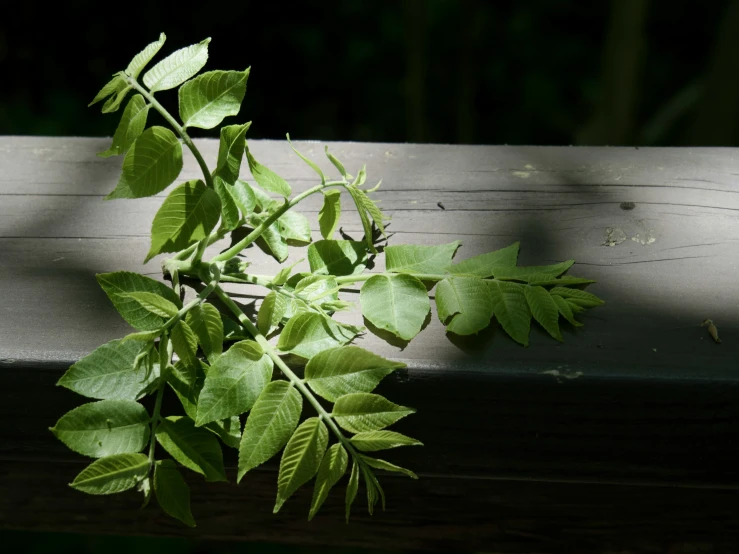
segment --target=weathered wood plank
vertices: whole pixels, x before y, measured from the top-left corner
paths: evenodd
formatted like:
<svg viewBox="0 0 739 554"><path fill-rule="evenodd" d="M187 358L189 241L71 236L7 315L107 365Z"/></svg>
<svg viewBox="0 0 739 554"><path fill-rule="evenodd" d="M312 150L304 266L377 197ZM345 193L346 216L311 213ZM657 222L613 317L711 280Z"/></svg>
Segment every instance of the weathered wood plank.
<svg viewBox="0 0 739 554"><path fill-rule="evenodd" d="M565 329L565 343L560 345L535 328L529 349L523 349L494 328L471 340L450 342L434 314L427 328L402 351L369 334L360 343L386 356L406 361L410 367L383 385L393 400L418 407L418 414L402 423L402 429L427 443L425 448L392 455L393 459L419 470L422 484L391 479L387 487L398 524L386 516L349 527L341 543L404 547L542 549L587 537L656 539L683 531L692 537L725 532L736 513L727 500L739 483L739 381L735 362L739 353L739 288L735 275L739 259L739 155L732 149L651 149L434 146L336 143L331 148L352 168L366 162L371 176L384 179L377 196L393 218L391 243L435 244L461 239L460 259L521 240L521 264L536 264L576 258L572 273L600 281L592 289L608 303L584 316L584 329ZM106 148L106 140L0 137L0 319L0 487L11 492L0 506L0 527L91 530L93 524L108 532L180 533L151 511L128 514L130 498L88 499L61 486L77 472L79 459L54 440L46 428L80 399L53 386L64 368L102 343L128 331L95 283L94 273L126 269L159 275L157 259L141 267L148 244L147 230L162 198L101 202L117 181L120 159L97 159L93 153ZM254 507L240 529L221 506L239 506L246 489L229 484L209 498L208 487L195 489L202 503L200 536L241 537L337 544L328 534L335 522L327 515L315 526L305 524L298 506L274 519L264 506ZM314 184L310 172L283 143L256 141L251 147L261 161L287 177L297 192ZM275 491L270 469L259 474L258 496L266 507ZM254 273L273 273L277 264L253 250ZM723 344L715 344L699 323L708 316L718 324ZM343 230L359 239L362 231L355 212L348 208ZM262 296L260 288L235 286L247 307ZM682 499L702 505L692 518L679 515ZM19 482L34 483L26 500L16 505ZM323 148L314 143L295 144L318 160ZM217 143L200 141L207 160L215 161ZM303 209L315 225L319 204L311 199ZM187 159L182 178L197 178L197 165ZM648 531L642 522L657 517L661 509L667 515ZM703 489L664 489L666 484ZM568 485L563 480L602 484ZM362 323L356 313L347 320Z"/></svg>

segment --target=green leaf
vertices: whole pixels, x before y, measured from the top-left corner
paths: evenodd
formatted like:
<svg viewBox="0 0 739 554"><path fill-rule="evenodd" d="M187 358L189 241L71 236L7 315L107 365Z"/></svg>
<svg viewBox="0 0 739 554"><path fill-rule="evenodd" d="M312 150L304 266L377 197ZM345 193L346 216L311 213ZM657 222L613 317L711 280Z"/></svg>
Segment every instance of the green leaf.
<svg viewBox="0 0 739 554"><path fill-rule="evenodd" d="M137 483L145 478L149 471L149 461L147 456L137 453L125 453L106 457L96 460L75 477L70 486L85 493L96 495L115 494L133 488Z"/></svg>
<svg viewBox="0 0 739 554"><path fill-rule="evenodd" d="M96 278L99 284L109 298L116 309L131 326L142 331L151 331L158 330L164 323L166 319L149 312L138 302L132 298L128 297L128 293L139 292L146 292L158 295L181 307L181 302L173 290L157 280L132 272L121 271L111 273L97 274Z"/></svg>
<svg viewBox="0 0 739 554"><path fill-rule="evenodd" d="M485 281L489 287L493 304L493 311L494 315L505 331L516 341L523 345L528 347L531 315L522 285L508 282Z"/></svg>
<svg viewBox="0 0 739 554"><path fill-rule="evenodd" d="M389 276L377 275L370 277L361 288L360 301L363 315L374 325L380 329L384 329L405 340L410 340L419 333L430 310L428 294L422 282L410 275L403 274Z"/></svg>
<svg viewBox="0 0 739 554"><path fill-rule="evenodd" d="M328 144L325 147L325 153L327 157L330 161L337 169L344 179L348 180L354 178L347 173L343 165L334 155L330 153L328 149Z"/></svg>
<svg viewBox="0 0 739 554"><path fill-rule="evenodd" d="M387 236L385 231L384 220L387 219L375 203L369 197L364 191L353 187L349 187L350 193L360 201L365 210L382 234L383 236Z"/></svg>
<svg viewBox="0 0 739 554"><path fill-rule="evenodd" d="M547 290L540 286L525 286L524 291L531 313L536 321L554 338L559 341L563 341L561 333L558 325L559 313L557 305Z"/></svg>
<svg viewBox="0 0 739 554"><path fill-rule="evenodd" d="M365 479L365 484L367 493L368 507L368 511L370 515L373 515L374 507L381 496L382 502L382 509L385 510L385 497L384 492L379 483L379 482L370 469L366 465L360 466Z"/></svg>
<svg viewBox="0 0 739 554"><path fill-rule="evenodd" d="M336 484L346 471L348 463L348 455L345 449L339 442L330 447L323 457L317 476L309 516L309 522L314 517L327 497L331 488Z"/></svg>
<svg viewBox="0 0 739 554"><path fill-rule="evenodd" d="M251 125L251 121L245 124L225 126L220 129L220 140L217 166L214 175L221 177L228 185L234 185L237 181L240 173L241 163L245 149L245 135ZM253 210L253 206L249 209L245 216ZM253 194L249 188L252 198Z"/></svg>
<svg viewBox="0 0 739 554"><path fill-rule="evenodd" d="M122 174L115 190L106 197L106 199L125 198L138 198L152 196L166 189L180 174L182 167L182 147L176 136L168 129L158 126L148 128L137 138L124 157Z"/></svg>
<svg viewBox="0 0 739 554"><path fill-rule="evenodd" d="M147 331L131 333L125 336L121 341L126 342L132 340L147 342L153 341L160 337L163 331L160 329L152 331Z"/></svg>
<svg viewBox="0 0 739 554"><path fill-rule="evenodd" d="M148 45L132 59L125 71L125 73L135 79L138 77L140 73L159 51L165 42L166 38L165 34L161 33L158 41L153 42Z"/></svg>
<svg viewBox="0 0 739 554"><path fill-rule="evenodd" d="M318 215L319 226L321 234L325 239L331 240L339 222L341 211L341 191L336 189L322 190L324 198L323 205Z"/></svg>
<svg viewBox="0 0 739 554"><path fill-rule="evenodd" d="M178 314L178 307L172 302L163 297L151 292L132 292L125 295L137 302L145 309L153 314L163 318L168 319Z"/></svg>
<svg viewBox="0 0 739 554"><path fill-rule="evenodd" d="M72 450L84 455L97 458L124 453L139 452L147 445L149 437L149 415L141 404L128 400L102 400L77 407L60 418L56 425L50 429L59 440Z"/></svg>
<svg viewBox="0 0 739 554"><path fill-rule="evenodd" d="M279 294L275 291L271 291L264 299L257 315L257 326L260 332L264 335L269 335L272 331L278 327L285 314L287 306L287 300L284 295Z"/></svg>
<svg viewBox="0 0 739 554"><path fill-rule="evenodd" d="M230 349L218 358L207 373L204 385L199 397L196 425L200 426L210 422L241 414L250 410L266 385L272 379L273 362L255 341L242 341L232 345Z"/></svg>
<svg viewBox="0 0 739 554"><path fill-rule="evenodd" d="M332 414L340 426L348 431L355 433L380 430L415 412L414 409L394 404L380 395L368 393L355 393L341 396L334 405Z"/></svg>
<svg viewBox="0 0 739 554"><path fill-rule="evenodd" d="M238 449L240 444L242 435L240 418L236 416L209 423L202 427L213 433L221 439L223 443L232 448Z"/></svg>
<svg viewBox="0 0 739 554"><path fill-rule="evenodd" d="M324 398L335 403L339 397L349 394L362 392L369 393L376 387L383 378L397 369L407 367L404 363L391 361L354 345L349 345L330 349L320 352L311 358L305 368L305 379L311 389Z"/></svg>
<svg viewBox="0 0 739 554"><path fill-rule="evenodd" d="M384 430L372 431L358 433L349 440L358 449L364 451L378 451L402 446L413 445L423 446L423 444L419 441L396 432Z"/></svg>
<svg viewBox="0 0 739 554"><path fill-rule="evenodd" d="M509 268L516 265L519 247L519 243L517 242L509 246L499 250L473 257L448 267L447 270L451 273L459 275L472 275L484 278L492 276L495 270L501 268Z"/></svg>
<svg viewBox="0 0 739 554"><path fill-rule="evenodd" d="M337 281L333 276L314 275L308 275L299 281L296 285L294 290L294 294L309 302L324 301L337 301L339 287Z"/></svg>
<svg viewBox="0 0 739 554"><path fill-rule="evenodd" d="M317 173L321 179L321 183L325 184L326 180L325 176L323 172L318 165L296 149L293 145L288 134L287 136L287 140L290 146L295 153L297 155Z"/></svg>
<svg viewBox="0 0 739 554"><path fill-rule="evenodd" d="M286 444L297 426L302 409L302 396L290 383L280 380L269 382L262 392L253 407L247 419L239 449L238 478L239 482L248 471L270 459Z"/></svg>
<svg viewBox="0 0 739 554"><path fill-rule="evenodd" d="M123 89L127 87L127 84L124 77L120 73L116 73L113 77L98 93L88 106L89 107L105 99Z"/></svg>
<svg viewBox="0 0 739 554"><path fill-rule="evenodd" d="M493 275L496 279L503 280L516 280L520 281L541 280L542 276L548 276L554 279L565 272L574 264L574 260L570 260L553 265L543 266L514 267L516 266L494 268Z"/></svg>
<svg viewBox="0 0 739 554"><path fill-rule="evenodd" d="M560 296L555 295L551 295L551 299L555 302L559 312L564 318L574 326L579 327L584 325L582 323L574 319L574 315L572 310L570 306L564 298Z"/></svg>
<svg viewBox="0 0 739 554"><path fill-rule="evenodd" d="M444 274L449 266L456 251L461 244L458 240L449 244L430 246L408 245L401 245L389 246L385 248L386 267L388 272L415 274Z"/></svg>
<svg viewBox="0 0 739 554"><path fill-rule="evenodd" d="M250 216L254 211L257 204L255 193L253 189L246 183L238 179L232 187L232 195L243 216L246 217Z"/></svg>
<svg viewBox="0 0 739 554"><path fill-rule="evenodd" d="M482 280L476 277L453 277L442 280L436 287L436 299L437 311L440 319L447 327L447 331L460 335L469 335L477 333L488 326L493 313L493 305L491 296L488 288Z"/></svg>
<svg viewBox="0 0 739 554"><path fill-rule="evenodd" d="M176 466L172 460L164 460L156 463L154 471L154 490L159 504L164 512L191 527L196 526L190 507L190 493L189 488Z"/></svg>
<svg viewBox="0 0 739 554"><path fill-rule="evenodd" d="M197 356L197 338L194 332L185 321L179 320L171 330L170 337L174 351L188 370L197 372L200 367L200 362Z"/></svg>
<svg viewBox="0 0 739 554"><path fill-rule="evenodd" d="M152 375L149 380L144 380L145 372L134 370L134 364L136 357L148 346L145 342L113 340L101 346L70 367L57 384L87 397L98 399L125 400L136 400L156 376Z"/></svg>
<svg viewBox="0 0 739 554"><path fill-rule="evenodd" d="M374 239L370 219L367 214L365 204L360 194L360 190L354 186L348 186L347 189L351 196L354 202L363 227L365 243L368 250L373 254L377 254L377 251L374 245ZM360 171L360 175L362 175L364 171Z"/></svg>
<svg viewBox="0 0 739 554"><path fill-rule="evenodd" d="M125 154L131 146L143 132L145 128L150 106L146 102L142 95L136 94L131 98L126 107L113 137L112 143L109 149L103 152L98 153L97 156L105 158L117 155Z"/></svg>
<svg viewBox="0 0 739 554"><path fill-rule="evenodd" d="M308 360L321 351L344 344L353 338L344 331L330 318L325 317L321 314L313 312L305 312L297 314L290 318L279 337L277 348L282 351L290 353Z"/></svg>
<svg viewBox="0 0 739 554"><path fill-rule="evenodd" d="M302 485L308 481L317 473L328 442L328 431L324 423L317 416L306 420L300 425L287 443L281 460L278 481L278 489L277 500L273 512L277 513L286 500Z"/></svg>
<svg viewBox="0 0 739 554"><path fill-rule="evenodd" d="M530 276L528 279L528 283L533 286L552 286L550 285L559 286L578 285L591 284L596 282L595 280L580 278L568 275L564 275L558 278L554 278L550 276L536 274Z"/></svg>
<svg viewBox="0 0 739 554"><path fill-rule="evenodd" d="M590 308L599 306L604 304L605 302L593 294L582 290L562 287L555 287L550 290L551 294L565 298L567 302L585 308Z"/></svg>
<svg viewBox="0 0 739 554"><path fill-rule="evenodd" d="M171 89L180 85L198 73L208 60L208 46L210 37L199 43L177 50L150 69L143 77L144 84L153 92Z"/></svg>
<svg viewBox="0 0 739 554"><path fill-rule="evenodd" d="M202 304L193 308L187 313L186 320L187 324L191 327L198 339L200 345L209 362L212 363L216 361L223 351L223 337L224 333L223 324L219 311L212 304Z"/></svg>
<svg viewBox="0 0 739 554"><path fill-rule="evenodd" d="M204 73L183 84L178 91L179 101L179 112L184 128L191 127L210 129L220 124L225 117L237 115L246 92L246 84L250 70L240 71L212 71Z"/></svg>
<svg viewBox="0 0 739 554"><path fill-rule="evenodd" d="M373 468L392 472L405 474L413 479L418 479L417 475L411 471L383 460L372 458L368 456L360 454L360 459Z"/></svg>
<svg viewBox="0 0 739 554"><path fill-rule="evenodd" d="M289 278L293 268L304 260L303 258L288 266L281 268L280 270L271 281L271 285L283 285L287 282Z"/></svg>
<svg viewBox="0 0 739 554"><path fill-rule="evenodd" d="M118 83L118 86L114 95L110 96L103 106L101 110L102 113L111 113L117 111L128 93L133 88L124 81Z"/></svg>
<svg viewBox="0 0 739 554"><path fill-rule="evenodd" d="M266 253L273 256L278 262L282 263L287 259L289 252L287 242L280 232L278 225L276 222L266 228L256 242L257 246ZM269 213L262 213L258 214L253 214L250 219L250 222L255 228L263 222L269 217Z"/></svg>
<svg viewBox="0 0 739 554"><path fill-rule="evenodd" d="M287 243L299 246L308 245L312 239L310 224L307 218L301 213L290 210L283 214L276 222L280 233Z"/></svg>
<svg viewBox="0 0 739 554"><path fill-rule="evenodd" d="M155 216L152 225L152 244L144 263L148 262L155 255L166 252L178 252L209 236L219 219L221 210L220 201L217 193L198 180L192 180L184 183L176 187L165 200Z"/></svg>
<svg viewBox="0 0 739 554"><path fill-rule="evenodd" d="M167 377L167 381L178 397L187 416L194 421L197 416L197 403L199 395L204 383L205 375L204 368L205 364L201 362L199 367L194 369L186 367L182 361L178 361L170 371Z"/></svg>
<svg viewBox="0 0 739 554"><path fill-rule="evenodd" d="M358 491L359 477L359 466L356 460L353 463L349 481L346 490L346 520L348 524L351 506L355 499Z"/></svg>
<svg viewBox="0 0 739 554"><path fill-rule="evenodd" d="M258 185L268 192L272 192L280 195L286 198L291 195L291 187L285 180L266 167L257 162L250 152L248 146L245 149L251 173Z"/></svg>
<svg viewBox="0 0 739 554"><path fill-rule="evenodd" d="M189 469L205 476L207 481L226 481L221 448L216 437L207 430L196 427L189 417L171 416L162 420L157 428L156 433L157 440L168 453L178 462Z"/></svg>
<svg viewBox="0 0 739 554"><path fill-rule="evenodd" d="M240 213L233 194L233 186L224 181L221 177L215 176L213 179L214 188L220 200L222 224L229 232L239 226L240 222Z"/></svg>
<svg viewBox="0 0 739 554"><path fill-rule="evenodd" d="M367 258L367 252L363 242L343 240L320 240L308 245L308 259L311 271L313 274L341 276L357 274L362 272L366 268Z"/></svg>

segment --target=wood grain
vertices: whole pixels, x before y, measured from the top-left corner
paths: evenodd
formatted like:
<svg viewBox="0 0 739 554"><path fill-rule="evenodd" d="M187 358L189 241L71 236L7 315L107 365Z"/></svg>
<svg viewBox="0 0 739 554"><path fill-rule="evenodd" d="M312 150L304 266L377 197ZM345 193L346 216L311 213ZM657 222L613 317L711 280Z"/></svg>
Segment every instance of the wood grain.
<svg viewBox="0 0 739 554"><path fill-rule="evenodd" d="M438 244L461 239L460 259L521 241L521 264L542 264L574 258L573 274L599 280L591 289L608 303L583 316L584 329L565 328L565 344L560 344L535 327L529 349L518 346L495 327L468 341L446 337L435 315L417 338L402 350L368 334L359 344L409 365L382 386L391 399L419 409L398 428L424 441L426 447L388 456L419 471L421 482L385 478L393 511L370 522L362 515L337 538L339 503L335 503L316 525L305 524L302 503L275 518L267 505L274 494L274 466L258 474L258 506L241 508L244 486L195 487L202 536L322 544L354 544L447 550L480 548L514 552L572 552L598 544L632 547L640 540L653 545L681 532L693 539L718 535L735 542L733 496L739 485L739 394L736 362L739 352L739 186L739 155L732 149L673 149L502 147L334 143L329 146L352 171L367 162L370 179L384 180L376 196L392 218L390 243ZM136 497L91 499L60 486L78 471L81 460L53 439L47 428L81 399L54 386L63 369L102 343L129 332L94 281L94 273L127 269L160 276L158 258L142 267L152 217L163 198L102 202L117 181L120 159L100 159L93 154L108 147L105 139L0 137L0 432L1 527L90 531L94 526L105 532L177 534L185 532L160 518L155 510L129 510ZM287 178L296 193L315 184L311 171L282 142L252 141L251 150L260 161ZM246 307L257 305L264 292L256 287L230 287ZM345 204L343 231L360 239L361 227L355 211ZM277 265L252 248L254 273L273 273ZM296 146L323 166L322 144L297 142ZM717 324L723 343L715 344L700 323L709 317ZM310 198L301 208L317 230L318 199ZM208 163L215 162L217 142L198 141ZM197 178L197 165L186 157L182 178ZM346 320L362 324L357 313Z"/></svg>

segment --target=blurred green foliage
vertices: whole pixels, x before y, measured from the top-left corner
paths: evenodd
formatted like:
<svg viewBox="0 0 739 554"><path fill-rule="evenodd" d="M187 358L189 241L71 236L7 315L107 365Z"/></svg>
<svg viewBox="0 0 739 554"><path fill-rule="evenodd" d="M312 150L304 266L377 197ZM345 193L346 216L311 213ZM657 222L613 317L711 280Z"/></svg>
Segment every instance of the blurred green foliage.
<svg viewBox="0 0 739 554"><path fill-rule="evenodd" d="M216 10L185 10L168 3L149 3L135 15L108 17L98 2L82 0L51 4L30 0L14 4L13 14L0 20L0 134L73 135L111 135L116 119L103 117L85 108L95 91L139 49L165 31L168 51L213 36L209 69L253 68L241 119L255 120L249 136L281 139L287 131L296 139L507 144L573 144L598 108L602 92L604 47L612 19L608 2L579 2L575 0L530 0L526 2L494 2L487 0L326 0L322 2L260 2L249 0L227 3ZM701 81L711 64L716 36L727 6L726 0L629 0L646 5L647 19L643 28L632 30L631 35L644 34L646 47L639 54L634 105L635 119L627 142L665 145L691 144L692 119L700 101L700 91L691 97L691 86ZM661 118L654 118L684 90L684 104ZM175 99L165 94L171 108ZM593 140L609 141L607 134Z"/></svg>

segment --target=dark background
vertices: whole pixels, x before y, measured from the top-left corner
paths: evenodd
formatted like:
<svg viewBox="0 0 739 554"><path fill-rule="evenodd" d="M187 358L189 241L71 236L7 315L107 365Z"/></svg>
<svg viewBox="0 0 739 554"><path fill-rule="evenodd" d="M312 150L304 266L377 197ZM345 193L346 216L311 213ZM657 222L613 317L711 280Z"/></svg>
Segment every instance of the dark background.
<svg viewBox="0 0 739 554"><path fill-rule="evenodd" d="M241 69L252 66L245 102L237 121L253 120L250 138L282 138L287 131L296 139L487 144L706 146L739 146L739 0L534 0L511 2L488 0L432 0L214 1L181 3L73 1L51 5L34 0L24 0L5 7L0 23L0 134L110 136L118 119L85 106L114 72L124 69L130 58L164 31L168 36L162 55L212 36L208 69ZM0 531L0 541L11 552L107 553L307 552L314 550L263 545L218 545L173 539L113 538ZM166 106L176 112L175 93L157 95ZM195 136L215 136L207 131L194 130ZM350 550L319 550L344 554Z"/></svg>
<svg viewBox="0 0 739 554"><path fill-rule="evenodd" d="M104 116L85 106L114 72L125 68L130 58L164 30L168 38L162 54L212 36L208 69L253 69L239 121L252 120L251 138L281 138L288 132L297 139L490 144L739 145L739 2L722 0L534 0L511 2L488 0L414 0L232 1L183 3L74 1L54 4L28 0L12 4L0 21L0 134L111 136L118 121L115 115ZM176 110L175 93L159 94L167 106Z"/></svg>

